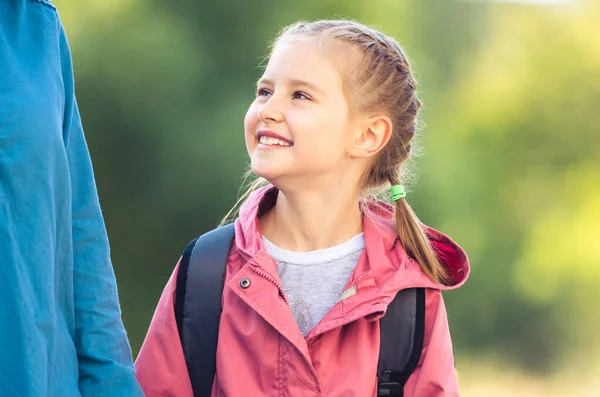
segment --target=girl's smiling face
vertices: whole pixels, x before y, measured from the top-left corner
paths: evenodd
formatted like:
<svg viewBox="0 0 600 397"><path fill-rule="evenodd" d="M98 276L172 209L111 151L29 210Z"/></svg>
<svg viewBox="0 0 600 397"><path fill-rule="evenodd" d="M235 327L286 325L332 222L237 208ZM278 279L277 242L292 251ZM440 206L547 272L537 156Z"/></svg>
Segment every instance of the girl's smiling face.
<svg viewBox="0 0 600 397"><path fill-rule="evenodd" d="M311 40L288 40L279 41L272 53L262 78L258 81L256 98L250 106L245 118L245 139L253 171L276 185L285 178L292 177L310 184L320 179L330 180L344 173L349 156L347 150L352 140L349 130L352 126L349 104L344 93L342 77L332 61L333 57L325 53L326 48Z"/></svg>

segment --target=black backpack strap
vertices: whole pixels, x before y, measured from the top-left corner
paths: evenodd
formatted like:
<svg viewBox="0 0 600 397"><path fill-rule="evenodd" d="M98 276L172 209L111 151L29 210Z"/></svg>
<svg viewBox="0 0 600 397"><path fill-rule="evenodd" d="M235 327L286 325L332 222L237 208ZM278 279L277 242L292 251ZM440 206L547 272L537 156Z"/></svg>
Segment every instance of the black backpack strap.
<svg viewBox="0 0 600 397"><path fill-rule="evenodd" d="M399 291L388 307L386 314L380 321L380 352L377 372L378 378L378 396L402 397L404 393L404 385L419 362L423 346L425 323L425 288L412 288Z"/></svg>
<svg viewBox="0 0 600 397"><path fill-rule="evenodd" d="M216 370L216 356L223 287L227 261L234 237L234 225L230 224L211 231L191 241L186 248L181 259L177 280L174 310L180 338L193 390L196 397L207 397L211 395L212 386Z"/></svg>

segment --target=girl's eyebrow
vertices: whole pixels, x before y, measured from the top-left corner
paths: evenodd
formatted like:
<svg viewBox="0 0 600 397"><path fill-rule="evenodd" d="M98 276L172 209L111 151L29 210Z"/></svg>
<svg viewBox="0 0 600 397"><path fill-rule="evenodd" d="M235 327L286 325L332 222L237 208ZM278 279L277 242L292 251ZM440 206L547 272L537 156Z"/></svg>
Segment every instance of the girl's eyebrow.
<svg viewBox="0 0 600 397"><path fill-rule="evenodd" d="M270 80L266 78L262 78L258 80L256 84L258 86L256 87L263 85L273 85L271 81L272 80Z"/></svg>
<svg viewBox="0 0 600 397"><path fill-rule="evenodd" d="M306 87L317 92L322 95L325 95L324 91L314 84L303 80L296 79L291 81L290 80L290 84L295 87Z"/></svg>
<svg viewBox="0 0 600 397"><path fill-rule="evenodd" d="M318 93L324 96L325 92L317 86L315 84L308 82L304 80L297 79L289 80L289 84L293 87L306 87L317 92ZM272 86L274 85L272 81L270 79L266 78L262 78L257 81L257 86L263 85L268 85Z"/></svg>

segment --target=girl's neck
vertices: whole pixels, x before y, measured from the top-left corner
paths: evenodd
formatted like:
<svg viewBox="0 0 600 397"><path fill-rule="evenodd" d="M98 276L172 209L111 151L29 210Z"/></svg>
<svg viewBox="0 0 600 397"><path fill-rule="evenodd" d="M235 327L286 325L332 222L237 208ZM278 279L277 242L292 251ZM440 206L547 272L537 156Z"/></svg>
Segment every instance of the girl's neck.
<svg viewBox="0 0 600 397"><path fill-rule="evenodd" d="M279 247L292 251L303 252L327 248L334 246L350 239L362 231L362 216L359 206L358 193L350 194L334 189L328 192L314 192L284 193L279 191L275 206L261 217L260 222L262 234L269 240Z"/></svg>

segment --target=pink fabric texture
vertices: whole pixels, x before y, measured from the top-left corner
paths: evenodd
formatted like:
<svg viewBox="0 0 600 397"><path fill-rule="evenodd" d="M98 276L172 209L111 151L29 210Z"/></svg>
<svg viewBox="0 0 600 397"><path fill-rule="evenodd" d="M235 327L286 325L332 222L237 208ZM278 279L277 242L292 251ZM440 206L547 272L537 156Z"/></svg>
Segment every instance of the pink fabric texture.
<svg viewBox="0 0 600 397"><path fill-rule="evenodd" d="M469 264L465 252L447 236L431 228L426 229L453 281L451 287L435 284L407 254L398 242L393 223L391 207L381 203L365 208L364 231L366 247L347 285L356 287L356 294L338 302L305 337L301 333L283 295L275 263L266 252L261 236L258 215L273 204L277 191L270 186L254 193L243 206L235 225L235 242L229 255L224 286L217 352L217 370L211 397L288 396L364 397L376 396L377 380L376 375L380 338L379 321L397 292L403 288L426 287L426 310L424 344L420 360L405 387L405 397L438 397L459 396L448 323L441 291L456 288L465 282L469 273ZM137 377L147 397L194 397L178 333L174 312L177 265L162 294L147 335L136 361ZM249 288L240 288L240 282L244 277L252 281Z"/></svg>

